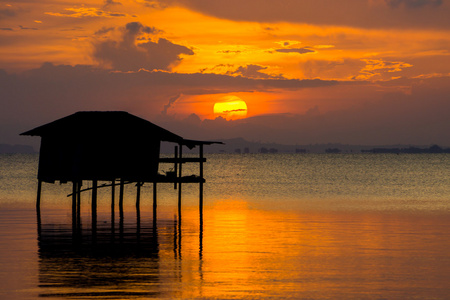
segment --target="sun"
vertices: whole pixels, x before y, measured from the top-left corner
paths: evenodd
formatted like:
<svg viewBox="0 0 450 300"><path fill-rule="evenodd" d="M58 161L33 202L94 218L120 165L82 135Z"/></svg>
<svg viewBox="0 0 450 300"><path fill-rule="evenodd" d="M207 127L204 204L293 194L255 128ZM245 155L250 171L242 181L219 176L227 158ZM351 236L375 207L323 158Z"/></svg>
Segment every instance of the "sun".
<svg viewBox="0 0 450 300"><path fill-rule="evenodd" d="M215 103L213 110L216 117L220 116L228 120L233 120L247 117L247 103L240 98L236 96L232 95L233 96L227 96L223 97L220 101Z"/></svg>

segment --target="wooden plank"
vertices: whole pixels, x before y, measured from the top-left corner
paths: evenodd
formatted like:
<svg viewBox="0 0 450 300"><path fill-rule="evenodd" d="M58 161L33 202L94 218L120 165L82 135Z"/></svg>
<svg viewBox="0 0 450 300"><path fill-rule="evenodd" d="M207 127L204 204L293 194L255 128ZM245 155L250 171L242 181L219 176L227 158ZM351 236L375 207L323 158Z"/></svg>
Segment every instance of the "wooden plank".
<svg viewBox="0 0 450 300"><path fill-rule="evenodd" d="M183 163L200 162L206 162L206 158L191 157L177 158L167 157L169 158L160 158L159 161L161 163Z"/></svg>
<svg viewBox="0 0 450 300"><path fill-rule="evenodd" d="M112 184L104 184L97 186L98 190L100 188L115 186L117 186L121 184L119 183L115 183L115 181L114 180ZM77 191L77 193L80 193L86 191L92 190L92 187L88 188L87 188ZM123 185L134 183L131 181L124 181ZM71 193L66 196L68 197L72 196L72 193ZM153 182L152 180L151 182Z"/></svg>

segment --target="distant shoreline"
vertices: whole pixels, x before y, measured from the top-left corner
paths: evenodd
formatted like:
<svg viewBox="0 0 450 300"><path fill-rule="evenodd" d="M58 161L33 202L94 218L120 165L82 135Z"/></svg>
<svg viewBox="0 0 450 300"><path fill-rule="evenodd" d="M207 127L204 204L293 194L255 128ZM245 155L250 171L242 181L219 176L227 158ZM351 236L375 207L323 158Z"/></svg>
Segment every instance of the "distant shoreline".
<svg viewBox="0 0 450 300"><path fill-rule="evenodd" d="M39 152L35 151L33 147L29 145L16 145L4 144L0 144L0 154L34 154Z"/></svg>
<svg viewBox="0 0 450 300"><path fill-rule="evenodd" d="M340 154L351 153L355 154L360 153L385 154L385 153L398 154L429 154L450 153L450 148L445 148L437 145L427 146L398 145L384 146L375 146L353 145L335 143L302 145L288 145L271 143L252 142L239 138L237 139L227 139L217 140L225 144L217 145L213 145L209 146L206 152L210 154L219 153L253 154L262 153L285 153L312 154L317 153ZM39 154L31 145L20 145L0 144L0 154ZM161 146L161 153L168 154L173 153L174 144L163 143ZM187 148L186 153L190 152Z"/></svg>

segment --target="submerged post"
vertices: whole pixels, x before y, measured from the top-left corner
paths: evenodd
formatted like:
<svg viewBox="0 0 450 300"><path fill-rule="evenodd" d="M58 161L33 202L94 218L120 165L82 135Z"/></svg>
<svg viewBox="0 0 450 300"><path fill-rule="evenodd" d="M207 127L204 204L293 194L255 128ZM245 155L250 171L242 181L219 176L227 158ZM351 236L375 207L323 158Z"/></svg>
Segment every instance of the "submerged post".
<svg viewBox="0 0 450 300"><path fill-rule="evenodd" d="M72 183L72 228L74 232L76 228L77 218L77 182L74 180Z"/></svg>
<svg viewBox="0 0 450 300"><path fill-rule="evenodd" d="M40 180L38 180L37 196L36 203L36 209L38 209L39 211L40 207L41 197L42 181Z"/></svg>
<svg viewBox="0 0 450 300"><path fill-rule="evenodd" d="M115 179L113 179L111 183L111 227L114 232L115 214Z"/></svg>
<svg viewBox="0 0 450 300"><path fill-rule="evenodd" d="M141 186L141 182L137 182L137 187L136 202L136 209L139 210L140 208L140 200Z"/></svg>
<svg viewBox="0 0 450 300"><path fill-rule="evenodd" d="M181 180L182 176L182 144L179 144L180 148L179 149L179 161L180 159L179 166L179 173L177 179L179 181L178 198L178 210L180 218L181 216L181 202L182 188L182 184Z"/></svg>
<svg viewBox="0 0 450 300"><path fill-rule="evenodd" d="M80 228L81 226L81 193L82 181L78 181L80 182L77 182L77 227Z"/></svg>
<svg viewBox="0 0 450 300"><path fill-rule="evenodd" d="M178 146L175 146L174 155L175 161L174 166L174 170L176 177L178 173L178 164L179 162L177 161L178 157ZM175 180L174 185L174 189L177 189L177 183Z"/></svg>
<svg viewBox="0 0 450 300"><path fill-rule="evenodd" d="M153 182L153 218L154 222L156 221L157 213L157 181Z"/></svg>
<svg viewBox="0 0 450 300"><path fill-rule="evenodd" d="M199 177L200 175L199 192L199 208L200 216L202 219L203 213L203 179L204 181L203 172L203 144L200 144L199 157L200 155L200 172Z"/></svg>
<svg viewBox="0 0 450 300"><path fill-rule="evenodd" d="M123 220L123 206L124 188L124 180L122 177L120 180L119 198L119 207L120 219Z"/></svg>
<svg viewBox="0 0 450 300"><path fill-rule="evenodd" d="M140 220L141 222L140 213L140 198L141 186L141 182L137 182L137 186L136 203L136 223L137 225L136 230L137 238L139 241L140 237Z"/></svg>
<svg viewBox="0 0 450 300"><path fill-rule="evenodd" d="M92 183L92 200L91 204L92 210L92 231L93 237L96 233L97 225L97 184L98 184L97 180L93 180Z"/></svg>

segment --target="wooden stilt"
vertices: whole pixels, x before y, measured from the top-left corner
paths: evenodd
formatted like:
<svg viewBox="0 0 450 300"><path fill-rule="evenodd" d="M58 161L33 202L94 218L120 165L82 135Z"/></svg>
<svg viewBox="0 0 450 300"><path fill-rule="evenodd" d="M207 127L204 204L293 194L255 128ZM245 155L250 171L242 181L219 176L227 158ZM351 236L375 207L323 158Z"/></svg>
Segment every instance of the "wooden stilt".
<svg viewBox="0 0 450 300"><path fill-rule="evenodd" d="M38 180L37 194L36 205L36 209L40 209L41 198L42 182L41 180Z"/></svg>
<svg viewBox="0 0 450 300"><path fill-rule="evenodd" d="M203 143L202 145L201 143L199 152L200 160L200 168L199 173L200 171L199 177L200 175L199 192L199 243L199 259L202 260L203 256L203 182L204 178L203 169L203 155L204 157L203 148Z"/></svg>
<svg viewBox="0 0 450 300"><path fill-rule="evenodd" d="M140 208L140 200L141 186L141 182L137 182L136 188L137 186L136 201L136 209L139 210Z"/></svg>
<svg viewBox="0 0 450 300"><path fill-rule="evenodd" d="M182 242L182 238L181 221L181 214L180 214L178 219L177 228L178 232L177 236L178 240L178 249L177 247L178 253L178 258L181 259L182 257L181 258L182 251L181 253Z"/></svg>
<svg viewBox="0 0 450 300"><path fill-rule="evenodd" d="M41 235L41 214L40 209L38 206L36 210L37 223L37 227L38 239L40 239Z"/></svg>
<svg viewBox="0 0 450 300"><path fill-rule="evenodd" d="M178 148L179 147L175 146L174 155L175 161L174 166L174 170L176 176L178 173L178 160L177 162L178 154ZM177 189L177 183L175 180L174 185L174 189Z"/></svg>
<svg viewBox="0 0 450 300"><path fill-rule="evenodd" d="M203 254L203 217L201 213L200 218L199 235L199 259L202 260Z"/></svg>
<svg viewBox="0 0 450 300"><path fill-rule="evenodd" d="M41 197L42 181L40 180L38 180L37 194L36 203L36 211L37 223L38 237L40 240L41 232L41 216L40 207Z"/></svg>
<svg viewBox="0 0 450 300"><path fill-rule="evenodd" d="M92 189L92 199L91 203L92 209L92 230L93 238L94 238L96 233L97 227L97 184L98 184L97 180L93 180L92 183L93 188Z"/></svg>
<svg viewBox="0 0 450 300"><path fill-rule="evenodd" d="M122 179L120 179L119 200L119 208L120 220L123 220L123 206L124 188L124 180Z"/></svg>
<svg viewBox="0 0 450 300"><path fill-rule="evenodd" d="M203 143L202 145L201 143L199 153L200 151L200 168L199 173L200 171L199 177L200 175L199 192L199 209L201 220L203 217L203 179L204 181L203 172Z"/></svg>
<svg viewBox="0 0 450 300"><path fill-rule="evenodd" d="M115 222L115 179L113 179L111 183L111 228L112 232L114 232Z"/></svg>
<svg viewBox="0 0 450 300"><path fill-rule="evenodd" d="M157 217L157 181L153 182L153 230L156 231Z"/></svg>
<svg viewBox="0 0 450 300"><path fill-rule="evenodd" d="M72 225L74 233L75 233L77 221L77 181L74 180L72 183Z"/></svg>
<svg viewBox="0 0 450 300"><path fill-rule="evenodd" d="M137 182L137 186L136 201L136 235L138 242L140 239L140 225L141 220L140 215L140 198L141 186L141 182Z"/></svg>
<svg viewBox="0 0 450 300"><path fill-rule="evenodd" d="M81 193L82 181L79 181L77 184L77 219L77 227L80 228L81 228Z"/></svg>
<svg viewBox="0 0 450 300"><path fill-rule="evenodd" d="M182 165L181 161L182 157L182 144L180 144L179 151L179 160L180 158L179 169L178 177L177 179L181 181L179 181L178 192L178 208L179 218L181 218L181 204L182 188L182 184L181 180L182 176Z"/></svg>
<svg viewBox="0 0 450 300"><path fill-rule="evenodd" d="M153 217L155 221L157 214L157 182L153 182Z"/></svg>

